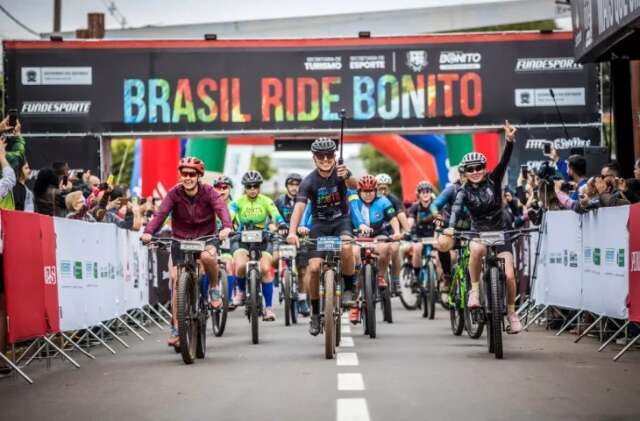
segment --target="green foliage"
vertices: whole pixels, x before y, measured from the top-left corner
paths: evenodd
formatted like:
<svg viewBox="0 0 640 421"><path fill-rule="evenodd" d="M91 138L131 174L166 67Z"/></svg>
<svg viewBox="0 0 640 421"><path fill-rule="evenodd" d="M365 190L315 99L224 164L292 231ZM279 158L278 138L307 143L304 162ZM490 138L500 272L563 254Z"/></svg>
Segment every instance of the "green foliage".
<svg viewBox="0 0 640 421"><path fill-rule="evenodd" d="M112 163L111 172L114 176L114 183L121 185L129 185L131 179L133 168L135 139L115 139L111 141ZM120 179L117 178L120 173Z"/></svg>
<svg viewBox="0 0 640 421"><path fill-rule="evenodd" d="M400 173L399 168L395 162L385 156L370 145L363 145L358 156L362 161L364 166L369 174L374 175L381 173L386 173L392 177L393 183L391 187L392 192L398 197L402 197L402 188L400 180Z"/></svg>
<svg viewBox="0 0 640 421"><path fill-rule="evenodd" d="M263 177L265 181L270 180L276 172L276 169L272 165L271 161L271 157L267 155L265 156L260 156L252 155L250 165L250 169L260 172Z"/></svg>

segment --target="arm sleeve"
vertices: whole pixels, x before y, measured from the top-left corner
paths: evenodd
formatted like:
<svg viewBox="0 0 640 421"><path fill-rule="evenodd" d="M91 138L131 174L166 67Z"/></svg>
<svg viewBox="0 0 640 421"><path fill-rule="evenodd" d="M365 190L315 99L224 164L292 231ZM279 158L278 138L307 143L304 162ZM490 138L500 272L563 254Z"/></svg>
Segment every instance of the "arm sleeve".
<svg viewBox="0 0 640 421"><path fill-rule="evenodd" d="M16 178L15 173L10 164L2 169L2 177L0 180L0 197L4 197L10 192L11 192L16 183Z"/></svg>
<svg viewBox="0 0 640 421"><path fill-rule="evenodd" d="M127 211L123 220L118 220L116 217L114 220L115 224L120 228L127 229L133 229L134 217L133 211Z"/></svg>
<svg viewBox="0 0 640 421"><path fill-rule="evenodd" d="M309 177L306 177L301 184L298 193L296 197L296 203L307 203L307 201L311 199L311 195L310 186L311 185Z"/></svg>
<svg viewBox="0 0 640 421"><path fill-rule="evenodd" d="M174 205L173 198L170 192L163 200L158 211L154 215L150 222L147 225L144 231L144 233L153 235L161 228Z"/></svg>
<svg viewBox="0 0 640 421"><path fill-rule="evenodd" d="M572 209L576 201L571 198L564 192L560 191L555 193L561 205L566 209Z"/></svg>
<svg viewBox="0 0 640 421"><path fill-rule="evenodd" d="M383 214L384 220L389 223L392 219L396 217L398 212L397 212L395 208L391 202L387 200L386 202L387 202L383 208Z"/></svg>
<svg viewBox="0 0 640 421"><path fill-rule="evenodd" d="M285 222L278 209L274 203L272 199L267 198L265 202L267 209L267 211L272 220L275 221L276 224L280 224Z"/></svg>
<svg viewBox="0 0 640 421"><path fill-rule="evenodd" d="M309 204L308 203L305 207L304 212L299 225L305 228L310 228L311 224L312 215L311 212L311 208Z"/></svg>
<svg viewBox="0 0 640 421"><path fill-rule="evenodd" d="M451 184L447 186L433 202L430 207L431 214L437 214L455 195L455 184Z"/></svg>
<svg viewBox="0 0 640 421"><path fill-rule="evenodd" d="M496 184L500 184L504 176L510 159L513 151L514 145L515 140L510 142L507 140L506 145L499 162L492 172L490 176Z"/></svg>
<svg viewBox="0 0 640 421"><path fill-rule="evenodd" d="M457 219L459 213L461 213L463 209L465 193L464 189L460 189L457 194L454 202L449 220L449 227L455 227Z"/></svg>
<svg viewBox="0 0 640 421"><path fill-rule="evenodd" d="M357 229L358 228L365 223L364 222L364 221L358 205L359 201L359 199L355 199L357 200L351 200L349 203L352 222L353 227Z"/></svg>
<svg viewBox="0 0 640 421"><path fill-rule="evenodd" d="M25 139L21 136L17 136L15 141L11 148L11 150L6 152L6 158L12 167L17 167L20 163L24 161L25 155Z"/></svg>
<svg viewBox="0 0 640 421"><path fill-rule="evenodd" d="M212 205L217 216L220 220L223 228L233 228L229 211L226 204L220 195L216 192L212 191L211 199L212 201Z"/></svg>

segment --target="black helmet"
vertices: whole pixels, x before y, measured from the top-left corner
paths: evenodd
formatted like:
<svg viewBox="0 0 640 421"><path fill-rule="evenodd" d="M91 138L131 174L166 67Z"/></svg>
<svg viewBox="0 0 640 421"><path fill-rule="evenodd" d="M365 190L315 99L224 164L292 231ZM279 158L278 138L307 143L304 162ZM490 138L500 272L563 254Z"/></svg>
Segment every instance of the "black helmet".
<svg viewBox="0 0 640 421"><path fill-rule="evenodd" d="M262 184L263 182L263 178L260 172L254 170L250 170L243 175L242 180L242 184L245 186L255 184Z"/></svg>
<svg viewBox="0 0 640 421"><path fill-rule="evenodd" d="M337 148L336 143L333 139L325 137L321 137L314 140L311 146L311 152L315 154L316 153L328 153L335 152Z"/></svg>
<svg viewBox="0 0 640 421"><path fill-rule="evenodd" d="M296 173L289 173L291 174L287 175L285 182L285 186L287 186L292 182L296 182L301 183L302 181L302 177L300 174Z"/></svg>
<svg viewBox="0 0 640 421"><path fill-rule="evenodd" d="M231 178L227 176L223 175L219 175L214 181L214 186L218 185L219 184L225 184L232 188L233 188L233 182Z"/></svg>

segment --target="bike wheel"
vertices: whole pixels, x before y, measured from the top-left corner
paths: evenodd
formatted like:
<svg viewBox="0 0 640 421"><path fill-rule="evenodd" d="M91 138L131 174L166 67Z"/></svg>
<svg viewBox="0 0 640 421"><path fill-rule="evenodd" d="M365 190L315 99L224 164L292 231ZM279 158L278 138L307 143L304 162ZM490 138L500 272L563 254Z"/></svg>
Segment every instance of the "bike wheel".
<svg viewBox="0 0 640 421"><path fill-rule="evenodd" d="M485 320L481 310L475 310L472 312L467 306L469 294L470 286L469 276L468 272L465 272L464 285L463 302L464 308L465 328L467 331L469 337L473 339L479 339L483 333L485 325Z"/></svg>
<svg viewBox="0 0 640 421"><path fill-rule="evenodd" d="M502 359L503 357L502 330L503 312L501 304L502 296L502 290L500 282L500 273L498 268L494 266L490 268L490 307L491 311L490 318L490 333L493 339L494 354L496 359Z"/></svg>
<svg viewBox="0 0 640 421"><path fill-rule="evenodd" d="M195 353L197 358L201 359L205 358L206 354L206 336L208 312L207 312L209 305L207 298L201 295L199 299L198 307L200 311L197 316L197 338L196 351Z"/></svg>
<svg viewBox="0 0 640 421"><path fill-rule="evenodd" d="M324 273L324 328L325 350L325 359L332 359L335 357L336 349L336 321L334 315L336 302L335 301L335 273L331 270Z"/></svg>
<svg viewBox="0 0 640 421"><path fill-rule="evenodd" d="M429 307L429 319L432 320L435 318L435 311L436 303L438 300L438 292L436 272L432 262L429 262L428 267L429 276L428 283L427 296L427 300Z"/></svg>
<svg viewBox="0 0 640 421"><path fill-rule="evenodd" d="M298 314L298 303L299 297L298 292L298 285L297 274L293 273L292 276L291 295L292 299L291 306L291 320L293 324L297 324Z"/></svg>
<svg viewBox="0 0 640 421"><path fill-rule="evenodd" d="M226 322L229 310L228 287L226 270L222 269L219 269L218 278L221 288L221 294L223 303L221 309L211 309L212 325L213 332L216 337L222 336L226 326Z"/></svg>
<svg viewBox="0 0 640 421"><path fill-rule="evenodd" d="M389 287L381 291L381 308L383 315L383 320L388 323L393 323L391 303L391 296L390 292Z"/></svg>
<svg viewBox="0 0 640 421"><path fill-rule="evenodd" d="M401 273L401 287L399 292L400 300L406 310L416 310L420 304L420 296L416 287L417 283L414 270L411 264L405 263L402 268Z"/></svg>
<svg viewBox="0 0 640 421"><path fill-rule="evenodd" d="M377 286L372 266L367 264L364 270L364 277L363 281L365 303L364 301L364 311L366 326L366 333L372 338L376 338L376 316L375 312L376 300L374 290Z"/></svg>
<svg viewBox="0 0 640 421"><path fill-rule="evenodd" d="M462 304L462 297L460 284L460 280L455 276L450 286L449 299L449 307L451 327L454 336L460 336L465 326L464 307Z"/></svg>
<svg viewBox="0 0 640 421"><path fill-rule="evenodd" d="M291 291L292 275L290 269L287 268L283 270L282 277L281 288L284 295L284 304L285 322L285 326L290 326L292 319L292 300Z"/></svg>
<svg viewBox="0 0 640 421"><path fill-rule="evenodd" d="M198 291L199 287L195 281L194 274L182 269L178 279L177 304L177 309L178 329L180 341L180 351L185 364L191 364L195 361L197 344L198 326L196 315L198 311L197 306L199 294Z"/></svg>
<svg viewBox="0 0 640 421"><path fill-rule="evenodd" d="M253 344L259 344L259 327L260 307L258 290L259 286L258 274L256 270L251 270L249 277L249 290L250 298L248 305L250 306L249 313L251 325L251 335Z"/></svg>

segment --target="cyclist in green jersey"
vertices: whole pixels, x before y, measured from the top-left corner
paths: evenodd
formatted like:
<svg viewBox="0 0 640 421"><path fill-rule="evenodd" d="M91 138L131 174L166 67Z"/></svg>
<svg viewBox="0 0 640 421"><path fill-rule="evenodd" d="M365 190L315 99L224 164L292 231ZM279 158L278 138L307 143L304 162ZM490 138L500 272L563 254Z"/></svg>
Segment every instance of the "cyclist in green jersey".
<svg viewBox="0 0 640 421"><path fill-rule="evenodd" d="M286 225L272 199L260 193L260 187L263 181L262 175L256 171L249 171L243 175L242 182L245 192L229 205L232 220L237 224L239 231L247 228L252 229L268 230L274 233L279 227L286 229ZM273 291L273 278L271 272L271 268L273 264L272 247L270 241L264 241L262 247L262 255L260 263L262 286L262 290L265 301L264 321L275 321L275 315L272 309ZM249 251L240 243L239 247L234 253L234 263L236 270L237 282L242 299L244 299L246 290L246 266L249 260ZM268 223L269 219L275 223Z"/></svg>

